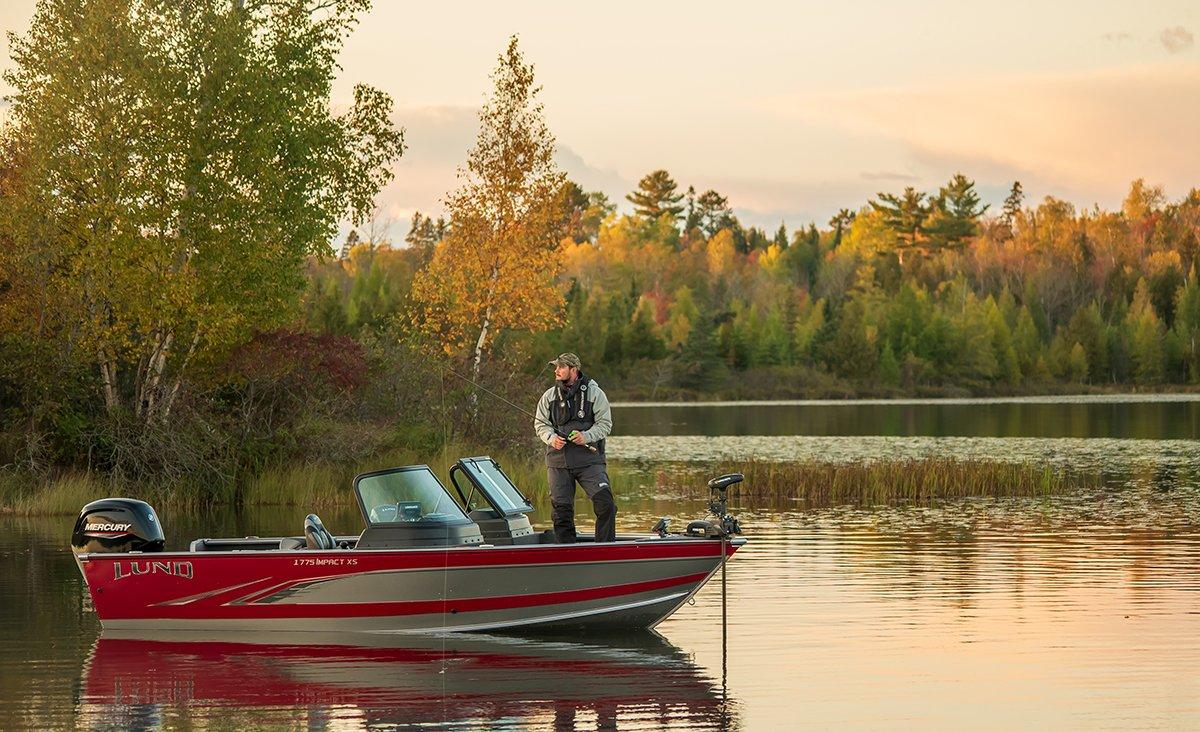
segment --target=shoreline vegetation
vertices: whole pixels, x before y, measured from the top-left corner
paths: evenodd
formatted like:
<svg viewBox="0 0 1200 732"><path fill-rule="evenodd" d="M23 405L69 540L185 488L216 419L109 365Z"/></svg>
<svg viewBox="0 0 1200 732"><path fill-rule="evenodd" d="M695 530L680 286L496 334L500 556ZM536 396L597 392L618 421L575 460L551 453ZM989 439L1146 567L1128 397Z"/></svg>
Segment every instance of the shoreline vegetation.
<svg viewBox="0 0 1200 732"><path fill-rule="evenodd" d="M912 503L925 504L947 499L1051 496L1099 486L1100 480L1096 474L1063 472L1042 464L939 458L847 463L820 461L775 462L760 460L674 463L641 463L613 460L608 469L618 498L651 495L683 500L708 499L707 479L726 473L741 472L747 479L730 490L730 500L741 506L801 503L810 507ZM354 464L305 461L268 468L250 482L236 502L214 503L201 486L180 485L170 489L146 489L134 484L119 485L99 473L70 472L44 479L12 472L0 474L0 515L74 515L89 501L118 494L143 499L155 506L203 510L215 507L302 506L316 509L353 506L352 478L358 473L407 464L428 464L448 486L448 469L458 458L487 451L454 444L427 457L403 449ZM492 454L509 476L536 505L549 501L544 464L540 454Z"/></svg>

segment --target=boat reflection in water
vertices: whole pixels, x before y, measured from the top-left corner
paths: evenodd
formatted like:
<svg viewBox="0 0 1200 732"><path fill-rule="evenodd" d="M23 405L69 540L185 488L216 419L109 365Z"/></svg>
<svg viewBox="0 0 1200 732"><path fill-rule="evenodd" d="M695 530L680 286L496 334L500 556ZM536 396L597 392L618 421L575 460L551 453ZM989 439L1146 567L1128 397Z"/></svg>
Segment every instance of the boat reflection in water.
<svg viewBox="0 0 1200 732"><path fill-rule="evenodd" d="M651 631L613 638L533 639L478 635L415 636L388 634L185 633L125 634L105 631L96 643L84 671L78 722L83 729L155 729L189 724L206 717L223 728L287 725L316 729L367 729L413 727L581 729L738 729L734 704L726 700L721 683L696 665L688 655Z"/></svg>

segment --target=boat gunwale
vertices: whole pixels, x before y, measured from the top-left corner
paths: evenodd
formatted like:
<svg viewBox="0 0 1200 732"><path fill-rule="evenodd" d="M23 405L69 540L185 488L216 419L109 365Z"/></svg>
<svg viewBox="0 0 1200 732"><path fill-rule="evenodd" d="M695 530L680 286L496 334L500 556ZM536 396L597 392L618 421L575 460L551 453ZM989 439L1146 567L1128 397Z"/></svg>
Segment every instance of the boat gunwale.
<svg viewBox="0 0 1200 732"><path fill-rule="evenodd" d="M408 547L364 549L244 549L196 551L130 552L93 552L76 555L79 562L95 559L111 559L135 557L151 559L155 557L197 557L266 556L287 555L320 556L375 555L380 554L442 552L464 552L561 549L576 551L580 548L609 548L626 546L683 545L705 543L719 544L719 539L707 537L676 536L667 537L646 536L642 539L598 543L592 542L580 542L573 544L463 545L432 547ZM749 541L741 536L727 539L724 543L733 547L742 547Z"/></svg>

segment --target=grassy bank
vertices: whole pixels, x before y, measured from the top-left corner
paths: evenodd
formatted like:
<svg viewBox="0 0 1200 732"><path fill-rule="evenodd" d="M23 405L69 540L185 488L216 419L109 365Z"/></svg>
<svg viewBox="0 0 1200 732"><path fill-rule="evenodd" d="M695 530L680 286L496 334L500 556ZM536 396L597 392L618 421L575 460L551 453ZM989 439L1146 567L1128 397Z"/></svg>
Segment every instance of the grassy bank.
<svg viewBox="0 0 1200 732"><path fill-rule="evenodd" d="M747 480L731 490L731 496L743 505L773 505L801 503L808 506L919 503L965 497L1045 496L1098 487L1098 475L1062 472L1043 465L974 460L930 459L848 464L815 461L783 463L754 460L710 464L676 463L646 467L613 462L608 470L618 496L650 492L680 498L707 498L706 479L723 473L742 472ZM241 503L248 506L293 505L318 508L354 505L351 483L354 474L394 466L426 462L444 482L453 463L462 456L485 454L469 445L457 444L430 455L400 449L349 465L312 461L276 466L249 481L241 493ZM0 475L0 512L28 515L75 514L85 503L104 496L121 495L145 499L158 506L201 510L216 505L198 488L164 492L140 486L117 485L97 474L75 473L42 480L11 474ZM494 455L514 482L537 504L548 500L544 463L535 449L522 454Z"/></svg>
<svg viewBox="0 0 1200 732"><path fill-rule="evenodd" d="M746 480L730 490L730 495L744 502L767 504L798 502L817 506L851 504L869 505L905 502L926 503L934 500L970 497L1015 497L1044 496L1097 487L1101 479L1097 474L1071 473L1038 464L935 458L922 460L902 460L865 463L737 461L705 465L705 478L727 473L742 472ZM675 492L684 497L699 497L708 493L704 481L696 479L694 467L659 468L654 481L659 490ZM692 474L681 480L683 469Z"/></svg>

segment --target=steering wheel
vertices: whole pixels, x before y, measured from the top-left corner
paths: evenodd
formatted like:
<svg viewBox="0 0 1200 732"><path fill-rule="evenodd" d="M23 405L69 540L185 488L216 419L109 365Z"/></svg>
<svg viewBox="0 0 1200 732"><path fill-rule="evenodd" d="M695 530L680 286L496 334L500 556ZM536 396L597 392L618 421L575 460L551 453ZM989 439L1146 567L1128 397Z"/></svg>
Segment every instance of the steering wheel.
<svg viewBox="0 0 1200 732"><path fill-rule="evenodd" d="M397 521L397 508L396 504L382 504L372 508L369 513L369 517L372 523L391 523Z"/></svg>

